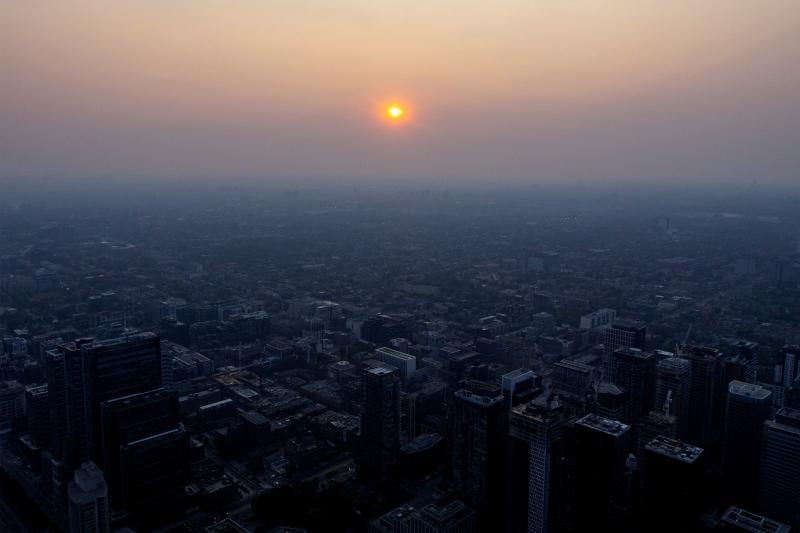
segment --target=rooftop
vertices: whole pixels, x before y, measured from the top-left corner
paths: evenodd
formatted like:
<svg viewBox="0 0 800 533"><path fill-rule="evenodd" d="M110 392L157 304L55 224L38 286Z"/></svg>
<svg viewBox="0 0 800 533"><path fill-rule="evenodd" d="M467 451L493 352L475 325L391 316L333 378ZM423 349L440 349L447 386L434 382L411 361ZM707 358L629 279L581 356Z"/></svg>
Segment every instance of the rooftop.
<svg viewBox="0 0 800 533"><path fill-rule="evenodd" d="M646 445L646 449L659 454L676 459L682 462L690 464L695 462L703 452L703 449L680 441L667 438L659 435Z"/></svg>
<svg viewBox="0 0 800 533"><path fill-rule="evenodd" d="M376 354L382 354L387 356L396 358L404 360L416 360L416 357L394 349L386 347L376 349Z"/></svg>
<svg viewBox="0 0 800 533"><path fill-rule="evenodd" d="M729 383L729 394L757 400L765 400L771 397L772 392L762 386L734 380Z"/></svg>
<svg viewBox="0 0 800 533"><path fill-rule="evenodd" d="M789 533L791 527L762 516L734 506L732 506L722 515L721 522L734 526L739 529L753 533Z"/></svg>
<svg viewBox="0 0 800 533"><path fill-rule="evenodd" d="M594 414L588 414L576 422L577 425L581 425L613 436L619 436L630 430L630 426L615 420L608 419Z"/></svg>

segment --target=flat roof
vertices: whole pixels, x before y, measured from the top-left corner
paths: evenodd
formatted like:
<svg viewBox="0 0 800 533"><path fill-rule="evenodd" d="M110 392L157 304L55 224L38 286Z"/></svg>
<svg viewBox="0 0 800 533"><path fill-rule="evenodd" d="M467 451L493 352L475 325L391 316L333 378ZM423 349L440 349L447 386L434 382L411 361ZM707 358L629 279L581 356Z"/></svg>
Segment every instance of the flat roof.
<svg viewBox="0 0 800 533"><path fill-rule="evenodd" d="M619 436L630 430L630 426L615 420L605 418L595 414L588 414L576 422L576 425L580 425L614 436Z"/></svg>
<svg viewBox="0 0 800 533"><path fill-rule="evenodd" d="M703 449L683 442L667 438L668 437L658 436L648 443L645 448L656 453L675 459L688 464L694 463L700 456L703 452Z"/></svg>
<svg viewBox="0 0 800 533"><path fill-rule="evenodd" d="M405 360L416 360L415 356L390 348L386 347L383 347L376 349L375 353L380 353L389 356Z"/></svg>
<svg viewBox="0 0 800 533"><path fill-rule="evenodd" d="M724 523L732 525L739 529L753 533L789 533L790 527L766 517L757 514L732 505L723 515L721 519Z"/></svg>
<svg viewBox="0 0 800 533"><path fill-rule="evenodd" d="M395 370L391 369L381 366L377 366L369 368L364 371L374 375L379 376L390 374L395 372Z"/></svg>
<svg viewBox="0 0 800 533"><path fill-rule="evenodd" d="M772 396L772 392L769 390L759 385L734 380L729 383L729 393L748 398L759 400L766 400Z"/></svg>

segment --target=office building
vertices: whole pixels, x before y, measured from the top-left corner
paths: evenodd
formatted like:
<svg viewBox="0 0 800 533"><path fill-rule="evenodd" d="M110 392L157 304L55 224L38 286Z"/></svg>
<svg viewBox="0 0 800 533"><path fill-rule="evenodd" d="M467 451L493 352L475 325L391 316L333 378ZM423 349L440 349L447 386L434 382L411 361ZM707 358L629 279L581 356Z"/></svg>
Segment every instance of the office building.
<svg viewBox="0 0 800 533"><path fill-rule="evenodd" d="M784 389L788 389L793 385L794 381L798 374L798 365L800 362L800 346L794 345L785 345L782 350L783 366L783 382L782 382Z"/></svg>
<svg viewBox="0 0 800 533"><path fill-rule="evenodd" d="M729 383L734 380L749 383L756 383L757 379L758 361L758 343L742 340L735 340L730 345L730 349L733 353L724 357L723 360L725 383Z"/></svg>
<svg viewBox="0 0 800 533"><path fill-rule="evenodd" d="M701 447L708 447L720 436L722 425L722 414L724 410L724 390L721 361L722 355L717 349L697 346L687 346L681 352L680 357L688 361L690 366L690 385L688 423L686 429L685 441Z"/></svg>
<svg viewBox="0 0 800 533"><path fill-rule="evenodd" d="M636 431L636 447L635 452L637 457L642 457L644 453L644 448L657 437L665 437L671 439L675 439L677 435L677 418L658 411L651 411L648 415L640 419Z"/></svg>
<svg viewBox="0 0 800 533"><path fill-rule="evenodd" d="M602 378L605 381L615 382L615 377L613 371L613 355L615 351L621 348L636 348L644 351L646 344L646 327L642 322L627 320L615 320L611 326L605 330L604 343L603 343Z"/></svg>
<svg viewBox="0 0 800 533"><path fill-rule="evenodd" d="M554 389L570 394L578 398L584 399L594 381L595 373L594 368L581 362L565 359L555 363L552 368L552 385Z"/></svg>
<svg viewBox="0 0 800 533"><path fill-rule="evenodd" d="M162 367L159 337L151 333L141 333L108 340L79 339L48 352L48 393L52 418L51 430L53 451L64 458L68 466L75 466L90 457L102 462L100 440L100 404L104 401L160 388Z"/></svg>
<svg viewBox="0 0 800 533"><path fill-rule="evenodd" d="M540 390L541 379L533 371L524 369L517 369L501 376L501 383L502 393L507 401L508 408L522 401L529 400Z"/></svg>
<svg viewBox="0 0 800 533"><path fill-rule="evenodd" d="M697 518L702 508L704 461L703 449L679 441L661 437L657 437L646 445L641 459L643 483L642 492L644 515L648 529L658 531L682 531Z"/></svg>
<svg viewBox="0 0 800 533"><path fill-rule="evenodd" d="M179 502L185 493L184 489L190 479L191 471L189 434L183 428L175 428L164 432L148 436L120 446L120 495L118 499L123 508L133 511L159 510Z"/></svg>
<svg viewBox="0 0 800 533"><path fill-rule="evenodd" d="M761 533L790 533L791 528L787 525L776 521L761 515L735 506L731 506L723 513L715 530L732 532Z"/></svg>
<svg viewBox="0 0 800 533"><path fill-rule="evenodd" d="M163 389L139 393L107 401L101 404L101 441L103 466L113 503L122 502L122 448L132 442L154 435L160 434L178 427L180 417L177 393L167 391Z"/></svg>
<svg viewBox="0 0 800 533"><path fill-rule="evenodd" d="M557 495L554 490L558 474L557 448L561 441L562 425L561 409L557 401L549 398L545 401L535 401L515 407L511 412L510 423L510 435L521 443L527 451L528 459L526 501L526 514L524 522L515 529L532 533L543 533L551 530Z"/></svg>
<svg viewBox="0 0 800 533"><path fill-rule="evenodd" d="M630 426L617 421L603 418L593 414L588 414L575 423L575 514L577 531L611 531L614 527L615 507L622 498L626 459L630 444Z"/></svg>
<svg viewBox="0 0 800 533"><path fill-rule="evenodd" d="M389 365L399 370L399 375L403 382L409 381L416 371L416 357L394 349L386 347L382 347L375 350L375 358L380 361Z"/></svg>
<svg viewBox="0 0 800 533"><path fill-rule="evenodd" d="M624 420L627 406L627 391L612 383L603 382L597 385L595 391L595 403L593 407L593 412L604 418L621 421Z"/></svg>
<svg viewBox="0 0 800 533"><path fill-rule="evenodd" d="M770 416L772 400L772 393L763 387L739 381L733 381L729 384L723 442L725 489L732 503L754 509L756 502L756 491L758 484L758 475L763 427L764 423Z"/></svg>
<svg viewBox="0 0 800 533"><path fill-rule="evenodd" d="M775 419L764 423L759 482L759 490L760 510L767 516L786 523L795 528L800 527L800 409L783 408L776 413Z"/></svg>
<svg viewBox="0 0 800 533"><path fill-rule="evenodd" d="M108 490L103 473L94 463L86 462L75 472L74 477L68 486L68 501L69 529L70 533L108 533L110 529L110 517L108 495Z"/></svg>
<svg viewBox="0 0 800 533"><path fill-rule="evenodd" d="M361 417L361 434L360 463L363 471L371 476L385 476L393 453L401 446L401 399L400 382L397 369L379 366L365 369L363 376L363 409Z"/></svg>
<svg viewBox="0 0 800 533"><path fill-rule="evenodd" d="M506 403L499 387L479 381L465 381L460 384L460 388L454 393L449 414L451 453L451 474L453 482L465 499L478 513L482 518L488 515L494 516L499 512L502 501L504 465L504 450L508 432Z"/></svg>
<svg viewBox="0 0 800 533"><path fill-rule="evenodd" d="M616 311L612 309L602 308L591 313L581 316L579 324L581 329L585 329L587 330L610 326L616 318Z"/></svg>
<svg viewBox="0 0 800 533"><path fill-rule="evenodd" d="M615 383L627 391L627 397L624 421L629 424L636 424L640 418L648 413L652 409L655 385L656 361L653 354L634 348L620 348L613 353L613 364L615 379Z"/></svg>
<svg viewBox="0 0 800 533"><path fill-rule="evenodd" d="M49 446L49 439L51 431L48 392L48 387L45 383L45 385L26 387L25 398L25 411L29 433L39 446L44 447Z"/></svg>
<svg viewBox="0 0 800 533"><path fill-rule="evenodd" d="M684 440L688 432L691 378L691 366L688 360L676 357L668 357L658 363L656 369L656 379L655 398L653 410L662 412L677 419L677 435Z"/></svg>
<svg viewBox="0 0 800 533"><path fill-rule="evenodd" d="M24 419L25 411L25 387L15 381L5 381L0 383L0 431L9 430L15 428L20 421Z"/></svg>

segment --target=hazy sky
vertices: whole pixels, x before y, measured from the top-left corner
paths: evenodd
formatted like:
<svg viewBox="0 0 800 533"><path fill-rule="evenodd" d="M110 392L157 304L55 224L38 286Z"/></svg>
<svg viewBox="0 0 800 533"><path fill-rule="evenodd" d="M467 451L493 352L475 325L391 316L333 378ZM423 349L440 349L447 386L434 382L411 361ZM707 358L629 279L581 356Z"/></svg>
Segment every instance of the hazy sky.
<svg viewBox="0 0 800 533"><path fill-rule="evenodd" d="M101 0L95 1L9 0L0 2L0 178L110 176L121 178L271 179L312 178L332 183L350 178L379 183L402 178L415 182L663 181L800 183L800 2L796 0L409 0ZM376 106L395 98L410 104L413 119L402 128L389 127L376 118Z"/></svg>

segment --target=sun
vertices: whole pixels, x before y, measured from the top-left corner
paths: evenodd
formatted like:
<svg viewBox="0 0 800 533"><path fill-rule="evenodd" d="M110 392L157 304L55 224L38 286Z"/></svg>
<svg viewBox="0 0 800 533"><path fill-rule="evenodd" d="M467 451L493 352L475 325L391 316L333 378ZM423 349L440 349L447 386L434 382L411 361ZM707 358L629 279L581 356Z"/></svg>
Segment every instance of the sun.
<svg viewBox="0 0 800 533"><path fill-rule="evenodd" d="M386 113L387 117L393 120L398 120L404 117L405 113L405 109L401 105L397 104L391 104L386 109Z"/></svg>

